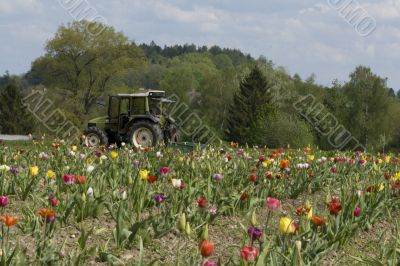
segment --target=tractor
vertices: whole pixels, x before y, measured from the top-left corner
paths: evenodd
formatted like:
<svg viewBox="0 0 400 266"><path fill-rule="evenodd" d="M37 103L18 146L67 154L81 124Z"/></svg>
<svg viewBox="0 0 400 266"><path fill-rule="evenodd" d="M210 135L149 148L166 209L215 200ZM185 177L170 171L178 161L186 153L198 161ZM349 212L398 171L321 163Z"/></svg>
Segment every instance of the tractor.
<svg viewBox="0 0 400 266"><path fill-rule="evenodd" d="M165 105L174 102L164 97L166 92L157 90L142 90L132 94L118 94L113 96L109 96L108 111L108 115L106 116L93 119L88 122L88 127L84 132L84 141L87 146L106 146L112 143L128 143L137 148L146 148L177 141L177 126L173 118L166 114Z"/></svg>

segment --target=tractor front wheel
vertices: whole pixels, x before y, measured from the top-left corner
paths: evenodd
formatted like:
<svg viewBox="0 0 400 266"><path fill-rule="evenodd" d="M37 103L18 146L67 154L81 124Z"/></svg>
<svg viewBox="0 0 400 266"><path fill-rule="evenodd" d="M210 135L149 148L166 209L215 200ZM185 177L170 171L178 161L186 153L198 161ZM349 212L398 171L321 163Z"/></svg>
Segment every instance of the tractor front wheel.
<svg viewBox="0 0 400 266"><path fill-rule="evenodd" d="M88 146L97 147L102 145L107 146L108 144L108 140L107 136L104 131L96 127L91 127L84 131L85 140L84 138L84 140L86 145Z"/></svg>
<svg viewBox="0 0 400 266"><path fill-rule="evenodd" d="M161 131L160 125L145 121L141 121L132 125L129 131L129 140L131 145L137 148L147 148L158 145L163 138L162 129Z"/></svg>

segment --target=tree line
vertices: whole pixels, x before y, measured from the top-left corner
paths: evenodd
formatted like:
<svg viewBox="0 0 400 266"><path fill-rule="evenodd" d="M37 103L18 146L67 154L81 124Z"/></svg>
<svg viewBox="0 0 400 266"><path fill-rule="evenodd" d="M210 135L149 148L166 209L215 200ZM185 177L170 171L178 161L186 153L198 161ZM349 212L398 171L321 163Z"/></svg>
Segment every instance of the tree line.
<svg viewBox="0 0 400 266"><path fill-rule="evenodd" d="M56 105L61 107L68 119L83 129L90 118L105 114L106 110L101 103L105 102L109 95L121 92L133 92L140 88L163 89L169 94L174 94L194 112L223 140L238 142L242 144L276 147L284 146L301 147L309 145L316 145L324 149L333 149L332 144L326 136L316 129L322 122L326 128L333 120L316 119L319 114L311 109L308 118L295 109L294 103L303 97L310 95L341 125L359 142L369 148L383 149L388 148L397 149L400 143L399 125L400 115L400 94L387 86L387 79L377 76L368 66L359 66L350 74L347 82L333 81L331 86L323 86L315 83L315 75L303 79L297 74L292 76L283 68L264 57L255 58L237 49L201 46L190 44L161 47L154 42L139 45L131 41L122 33L109 26L99 35L91 35L87 27L89 22L81 21L60 26L53 38L46 42L44 54L32 62L32 67L25 75L14 76L7 73L0 78L0 111L1 133L45 133L45 128L31 118L19 103L21 97L32 90L42 90L46 87L46 94Z"/></svg>

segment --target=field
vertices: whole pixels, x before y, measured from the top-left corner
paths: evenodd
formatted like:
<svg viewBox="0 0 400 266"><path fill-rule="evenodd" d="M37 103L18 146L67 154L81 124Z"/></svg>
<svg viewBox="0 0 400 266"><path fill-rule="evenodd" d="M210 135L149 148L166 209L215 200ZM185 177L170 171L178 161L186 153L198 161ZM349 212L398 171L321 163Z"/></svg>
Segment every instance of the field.
<svg viewBox="0 0 400 266"><path fill-rule="evenodd" d="M214 265L356 265L397 265L400 254L400 230L398 222L400 179L399 158L393 154L373 154L357 152L321 151L315 148L293 149L241 148L234 144L187 151L171 148L138 151L126 146L120 148L100 149L71 145L55 140L22 143L6 142L0 144L0 193L2 265Z"/></svg>

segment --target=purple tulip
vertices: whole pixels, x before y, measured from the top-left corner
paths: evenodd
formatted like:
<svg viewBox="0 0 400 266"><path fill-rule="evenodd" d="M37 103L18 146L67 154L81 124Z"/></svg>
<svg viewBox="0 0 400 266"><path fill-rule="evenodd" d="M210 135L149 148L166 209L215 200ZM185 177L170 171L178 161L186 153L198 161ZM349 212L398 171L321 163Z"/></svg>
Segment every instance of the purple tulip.
<svg viewBox="0 0 400 266"><path fill-rule="evenodd" d="M253 240L257 240L258 239L262 236L262 232L259 228L255 227L249 227L248 232L249 237Z"/></svg>
<svg viewBox="0 0 400 266"><path fill-rule="evenodd" d="M138 167L139 163L140 163L139 160L133 160L132 162L133 166Z"/></svg>
<svg viewBox="0 0 400 266"><path fill-rule="evenodd" d="M218 182L222 180L223 178L223 174L222 174L216 173L218 174L214 174L213 179L214 177L214 180Z"/></svg>
<svg viewBox="0 0 400 266"><path fill-rule="evenodd" d="M167 197L163 194L158 194L154 196L154 200L158 203L161 203L165 201Z"/></svg>
<svg viewBox="0 0 400 266"><path fill-rule="evenodd" d="M15 175L17 175L19 172L19 170L17 166L11 166L10 168L10 172Z"/></svg>

